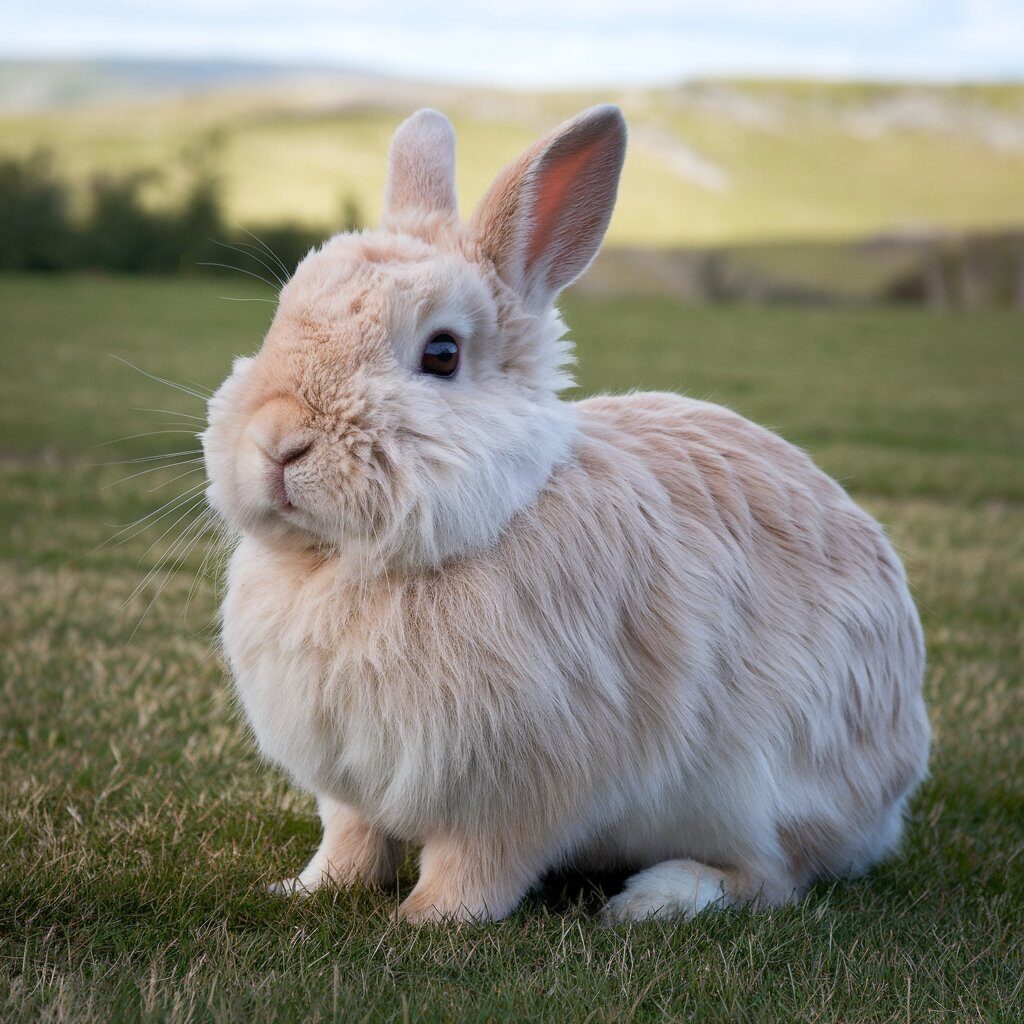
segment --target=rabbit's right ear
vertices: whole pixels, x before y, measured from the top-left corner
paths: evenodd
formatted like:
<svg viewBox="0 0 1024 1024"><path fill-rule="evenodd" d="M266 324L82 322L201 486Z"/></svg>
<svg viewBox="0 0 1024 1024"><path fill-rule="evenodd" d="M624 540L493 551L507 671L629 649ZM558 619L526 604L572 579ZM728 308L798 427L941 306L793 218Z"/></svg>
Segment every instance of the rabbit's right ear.
<svg viewBox="0 0 1024 1024"><path fill-rule="evenodd" d="M427 214L440 213L457 218L457 203L455 187L455 135L451 124L443 114L431 109L421 109L403 122L396 131L389 148L387 180L384 205L384 223L414 211Z"/></svg>
<svg viewBox="0 0 1024 1024"><path fill-rule="evenodd" d="M531 311L539 312L549 306L559 291L583 273L597 253L611 217L626 146L626 125L619 109L609 104L588 109L544 138L500 174L475 211L472 224L482 250L493 263L502 279L518 293Z"/></svg>

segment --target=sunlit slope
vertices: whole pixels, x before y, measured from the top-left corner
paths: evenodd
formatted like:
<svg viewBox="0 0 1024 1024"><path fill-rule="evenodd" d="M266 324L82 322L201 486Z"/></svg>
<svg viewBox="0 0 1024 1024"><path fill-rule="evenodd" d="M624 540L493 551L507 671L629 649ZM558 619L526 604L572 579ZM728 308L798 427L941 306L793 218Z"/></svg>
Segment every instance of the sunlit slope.
<svg viewBox="0 0 1024 1024"><path fill-rule="evenodd" d="M213 92L203 96L2 117L0 121L0 153L24 153L41 146L55 151L58 168L73 176L82 189L93 172L154 169L159 173L146 188L153 203L167 202L180 192L199 167L222 180L229 217L245 222L292 220L328 225L338 221L344 197L353 197L368 220L378 217L388 139L399 119L417 106L428 104L447 110L458 128L460 189L466 213L502 163L561 118L590 103L608 99L622 104L631 125L631 146L610 239L618 244L667 246L752 240L832 238L943 227L985 228L1024 223L1024 86L896 87L802 83L717 82L649 92L521 95L442 88L362 84L356 92L327 83Z"/></svg>

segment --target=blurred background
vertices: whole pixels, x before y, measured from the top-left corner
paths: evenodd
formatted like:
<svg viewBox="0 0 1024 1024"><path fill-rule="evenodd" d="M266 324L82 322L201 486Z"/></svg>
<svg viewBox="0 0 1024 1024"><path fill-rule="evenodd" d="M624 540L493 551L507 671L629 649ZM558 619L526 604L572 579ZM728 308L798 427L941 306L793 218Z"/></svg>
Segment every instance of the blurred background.
<svg viewBox="0 0 1024 1024"><path fill-rule="evenodd" d="M76 3L47 0L8 12L0 56L0 268L15 270L100 270L197 275L199 262L225 262L220 243L257 232L290 268L312 243L337 230L375 223L379 213L386 146L396 124L412 110L428 104L448 112L459 132L459 182L466 214L499 166L559 120L595 101L619 102L631 125L631 147L606 253L582 287L602 293L668 295L689 300L824 303L892 302L947 307L1024 307L1024 8L1015 0L862 0L856 3L736 0L592 0L361 4L323 0L211 0Z"/></svg>

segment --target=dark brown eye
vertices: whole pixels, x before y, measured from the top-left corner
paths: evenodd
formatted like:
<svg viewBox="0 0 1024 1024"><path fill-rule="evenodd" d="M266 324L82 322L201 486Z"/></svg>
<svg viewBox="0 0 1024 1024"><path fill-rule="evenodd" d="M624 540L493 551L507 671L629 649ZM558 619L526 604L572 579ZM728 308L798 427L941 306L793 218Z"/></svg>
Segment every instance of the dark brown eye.
<svg viewBox="0 0 1024 1024"><path fill-rule="evenodd" d="M441 333L432 337L425 346L421 360L421 371L433 375L446 378L453 376L459 364L459 347L457 342L450 334Z"/></svg>

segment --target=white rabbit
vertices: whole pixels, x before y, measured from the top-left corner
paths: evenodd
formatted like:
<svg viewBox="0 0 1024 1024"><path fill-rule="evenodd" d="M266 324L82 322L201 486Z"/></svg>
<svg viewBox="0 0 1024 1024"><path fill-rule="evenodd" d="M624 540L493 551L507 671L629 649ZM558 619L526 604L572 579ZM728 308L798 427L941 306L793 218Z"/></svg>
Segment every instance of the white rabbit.
<svg viewBox="0 0 1024 1024"><path fill-rule="evenodd" d="M318 799L325 835L309 866L285 888L391 880L403 843L422 846L419 881L399 909L408 921L502 918L552 866L631 867L639 871L606 906L610 920L682 914L741 901L773 906L800 897L814 880L864 870L898 845L907 798L925 774L930 731L921 692L924 653L921 631L902 566L880 527L797 448L724 408L662 392L562 401L571 351L553 301L596 255L613 207L627 134L618 109L605 105L586 111L543 139L500 175L466 226L455 209L453 130L442 115L423 110L402 124L391 146L382 228L336 236L306 257L282 291L275 319L257 356L240 360L210 403L205 445L210 501L237 535L223 610L223 642L260 750Z"/></svg>

